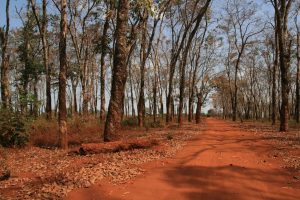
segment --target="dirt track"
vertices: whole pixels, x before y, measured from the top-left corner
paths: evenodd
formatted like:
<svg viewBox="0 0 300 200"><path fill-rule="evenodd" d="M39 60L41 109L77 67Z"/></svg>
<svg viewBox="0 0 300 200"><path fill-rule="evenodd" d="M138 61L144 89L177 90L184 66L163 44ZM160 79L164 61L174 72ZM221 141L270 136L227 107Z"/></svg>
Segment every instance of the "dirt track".
<svg viewBox="0 0 300 200"><path fill-rule="evenodd" d="M255 199L288 200L296 200L300 199L300 184L299 180L294 179L292 174L288 170L281 167L281 161L275 157L270 156L273 147L266 141L262 141L259 135L236 128L224 121L209 118L206 122L206 128L197 138L189 142L187 146L172 159L161 161L157 161L146 165L147 172L143 175L128 183L116 186L109 184L96 185L89 188L72 191L67 198L72 200L111 199L156 200L163 199L167 200L186 199L204 200L237 199L242 200Z"/></svg>

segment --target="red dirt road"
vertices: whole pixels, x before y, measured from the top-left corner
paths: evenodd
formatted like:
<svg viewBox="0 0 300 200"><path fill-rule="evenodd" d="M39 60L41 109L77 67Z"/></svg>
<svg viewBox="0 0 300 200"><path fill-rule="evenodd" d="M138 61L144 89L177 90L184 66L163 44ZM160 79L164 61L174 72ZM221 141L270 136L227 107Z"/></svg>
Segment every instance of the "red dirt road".
<svg viewBox="0 0 300 200"><path fill-rule="evenodd" d="M189 142L174 158L166 160L153 162L145 166L147 172L133 180L132 182L121 185L115 186L108 184L104 184L85 189L81 189L73 191L68 195L67 199L77 200L108 199L143 200L183 200L187 199L192 200L255 200L259 199L278 200L300 200L300 181L293 178L293 174L286 169L282 168L280 160L269 155L273 147L266 141L262 141L260 137L252 132L247 132L233 126L227 122L214 119L207 119L205 130L201 132L197 138Z"/></svg>

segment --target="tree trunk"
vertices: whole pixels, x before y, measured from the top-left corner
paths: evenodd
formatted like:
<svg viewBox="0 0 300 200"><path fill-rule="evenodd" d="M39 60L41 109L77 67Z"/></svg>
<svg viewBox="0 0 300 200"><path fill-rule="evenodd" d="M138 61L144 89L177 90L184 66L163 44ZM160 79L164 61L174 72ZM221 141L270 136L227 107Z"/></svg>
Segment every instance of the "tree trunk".
<svg viewBox="0 0 300 200"><path fill-rule="evenodd" d="M100 120L103 121L104 121L105 117L105 75L106 70L105 65L105 57L107 53L108 37L109 22L112 17L113 2L111 1L109 1L109 5L107 5L107 13L104 25L103 30L101 41L102 47L100 65L101 65L100 78Z"/></svg>
<svg viewBox="0 0 300 200"><path fill-rule="evenodd" d="M203 17L204 16L209 5L210 1L209 0L205 3L207 4L201 9L200 14L197 18L196 23L188 38L188 40L185 49L184 49L180 66L181 66L181 71L180 88L179 107L178 119L178 123L181 124L182 124L182 118L183 102L184 98L185 80L185 72L187 59L188 53L192 43L192 41L199 27Z"/></svg>
<svg viewBox="0 0 300 200"><path fill-rule="evenodd" d="M51 102L51 68L49 65L49 50L47 36L47 8L46 10L47 5L47 1L45 0L43 0L43 11L42 30L42 34L43 54L43 62L46 72L46 113L47 119L51 119L52 115Z"/></svg>
<svg viewBox="0 0 300 200"><path fill-rule="evenodd" d="M130 84L130 90L131 96L130 94L131 98L131 113L133 117L135 117L135 113L134 102L133 85L132 80L132 74L131 70L132 72L131 66L132 68L131 62L129 62L129 68Z"/></svg>
<svg viewBox="0 0 300 200"><path fill-rule="evenodd" d="M49 50L47 38L47 20L48 22L47 15L47 1L43 0L42 5L42 17L41 21L38 14L36 11L36 5L34 0L30 0L31 4L32 10L38 26L40 37L42 42L43 56L43 64L45 69L46 75L46 115L47 119L51 119L51 114L52 110L51 107L51 69L49 65Z"/></svg>
<svg viewBox="0 0 300 200"><path fill-rule="evenodd" d="M4 34L3 35L2 47L2 54L1 73L1 94L2 106L4 109L8 107L9 107L9 80L8 76L9 70L9 60L10 56L7 53L8 40L10 21L9 14L9 10L10 0L7 0L6 3L6 29Z"/></svg>
<svg viewBox="0 0 300 200"><path fill-rule="evenodd" d="M76 114L78 113L77 98L77 93L76 91L77 87L77 83L78 85L77 80L75 84L75 81L72 81L72 87L73 101L73 113Z"/></svg>
<svg viewBox="0 0 300 200"><path fill-rule="evenodd" d="M176 64L182 49L185 42L186 37L188 34L188 33L194 22L196 22L196 27L198 22L201 22L202 18L206 12L207 9L211 1L212 0L206 0L205 4L196 15L195 20L190 21L186 26L185 29L184 33L182 35L180 42L179 41L179 37L177 40L175 46L178 47L175 51L175 49L172 49L172 53L170 65L169 80L169 86L167 100L167 106L166 123L168 123L171 119L170 113L172 108L172 102L173 85L173 81L175 70ZM179 108L180 106L182 111L182 104L181 106L179 104ZM190 38L192 34L191 34L189 38L190 41ZM195 6L197 3L196 1L196 3ZM193 29L192 32L194 31Z"/></svg>
<svg viewBox="0 0 300 200"><path fill-rule="evenodd" d="M275 125L276 121L277 106L276 97L277 90L276 85L276 76L278 64L278 35L276 29L275 32L275 42L274 40L275 47L273 47L275 52L275 56L273 68L272 73L272 118L272 125ZM276 25L276 17L275 19L275 27Z"/></svg>
<svg viewBox="0 0 300 200"><path fill-rule="evenodd" d="M157 68L156 64L157 64L155 60L154 69L154 77L153 92L153 121L156 122L157 108Z"/></svg>
<svg viewBox="0 0 300 200"><path fill-rule="evenodd" d="M232 109L233 113L232 120L235 121L236 121L237 117L237 107L238 101L237 103L238 99L238 85L237 81L238 77L238 71L241 57L244 50L245 44L242 44L241 51L239 52L235 67L234 85L234 90L233 107Z"/></svg>
<svg viewBox="0 0 300 200"><path fill-rule="evenodd" d="M288 75L289 71L289 64L290 54L289 50L291 45L289 45L288 34L288 27L287 29L288 21L289 9L290 9L292 2L292 0L287 1L285 0L274 0L275 16L276 16L277 24L276 29L278 36L279 58L280 62L281 80L281 97L280 120L280 131L284 131L282 132L288 131L288 126L289 112L288 108L289 98L289 79Z"/></svg>
<svg viewBox="0 0 300 200"><path fill-rule="evenodd" d="M197 103L196 114L196 118L195 116L196 120L196 124L199 124L201 121L201 114L202 100L202 95L203 94L199 93L197 95Z"/></svg>
<svg viewBox="0 0 300 200"><path fill-rule="evenodd" d="M59 115L58 119L59 125L59 144L60 148L66 149L68 148L67 127L67 119L66 98L66 68L67 64L66 43L67 27L67 23L66 4L67 6L66 0L61 0L61 13L60 32L59 53L60 64L59 81Z"/></svg>
<svg viewBox="0 0 300 200"><path fill-rule="evenodd" d="M142 30L141 48L140 53L140 77L140 88L138 104L138 123L140 127L143 127L144 126L145 116L145 96L144 92L145 78L145 74L146 54L146 42L147 28L148 14L146 9L145 9L141 20Z"/></svg>
<svg viewBox="0 0 300 200"><path fill-rule="evenodd" d="M128 0L120 0L118 5L117 22L115 33L115 38L116 40L115 45L113 66L112 77L111 96L105 125L104 134L104 141L108 141L115 135L117 130L120 128L122 115L123 99L126 81L127 75L127 64L126 66L127 60L127 30L128 16L129 4Z"/></svg>
<svg viewBox="0 0 300 200"><path fill-rule="evenodd" d="M88 111L89 95L88 88L87 88L89 84L88 83L88 46L85 50L84 58L83 69L81 75L82 94L83 99L82 104L82 112L85 117L88 113Z"/></svg>
<svg viewBox="0 0 300 200"><path fill-rule="evenodd" d="M297 64L296 81L296 89L295 106L295 119L298 124L300 121L300 32L299 28L297 24L297 19L296 17L295 22L297 29ZM297 16L298 18L298 15Z"/></svg>
<svg viewBox="0 0 300 200"><path fill-rule="evenodd" d="M37 87L38 81L38 77L36 77L35 76L33 85L34 89L33 87L34 91L34 97L33 102L34 100L33 109L33 114L36 119L38 116L38 111L39 107L38 102L38 87L37 89L38 85Z"/></svg>

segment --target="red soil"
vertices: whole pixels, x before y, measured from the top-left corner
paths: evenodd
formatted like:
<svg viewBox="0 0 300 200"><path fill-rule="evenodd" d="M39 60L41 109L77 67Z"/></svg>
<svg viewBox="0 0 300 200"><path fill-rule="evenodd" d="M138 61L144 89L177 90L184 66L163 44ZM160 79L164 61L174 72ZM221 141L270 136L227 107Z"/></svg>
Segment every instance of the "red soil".
<svg viewBox="0 0 300 200"><path fill-rule="evenodd" d="M232 199L245 200L253 199L292 200L300 199L300 183L298 179L299 174L295 176L296 171L291 171L282 167L282 161L278 158L270 155L274 148L268 141L264 140L257 134L240 129L225 121L214 119L207 119L205 130L196 138L189 142L187 146L172 159L156 161L145 165L146 173L140 176L128 183L120 185L114 185L102 182L98 185L89 188L74 190L65 199L74 200L110 199L157 200L162 199L171 200L182 199L209 200Z"/></svg>

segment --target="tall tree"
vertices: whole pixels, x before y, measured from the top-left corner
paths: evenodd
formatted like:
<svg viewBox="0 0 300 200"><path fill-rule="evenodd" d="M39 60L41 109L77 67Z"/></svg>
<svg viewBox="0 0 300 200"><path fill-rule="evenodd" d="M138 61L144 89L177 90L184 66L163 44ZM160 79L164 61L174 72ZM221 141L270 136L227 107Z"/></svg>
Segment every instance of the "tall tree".
<svg viewBox="0 0 300 200"><path fill-rule="evenodd" d="M278 56L279 52L278 47L278 34L276 30L277 24L276 17L274 17L275 26L274 27L274 33L273 50L273 62L272 79L272 115L271 117L272 121L272 125L275 125L277 116L277 101L276 97L277 91L276 92L277 88L276 82L277 78L278 60Z"/></svg>
<svg viewBox="0 0 300 200"><path fill-rule="evenodd" d="M182 114L183 106L185 83L185 78L187 59L188 53L192 44L192 41L197 32L203 17L205 14L210 4L210 1L208 0L205 4L201 9L199 14L195 20L195 24L188 38L187 43L183 51L183 53L180 64L181 77L180 80L180 89L179 104L178 123L181 124L182 124Z"/></svg>
<svg viewBox="0 0 300 200"><path fill-rule="evenodd" d="M279 130L284 132L288 130L289 108L288 109L289 99L289 75L290 55L290 51L291 41L289 41L288 24L289 15L289 11L294 0L271 0L275 11L276 23L277 21L276 31L278 35L279 61L281 76L281 97L280 120L280 128Z"/></svg>
<svg viewBox="0 0 300 200"><path fill-rule="evenodd" d="M113 63L112 80L111 91L111 95L108 110L105 126L104 133L104 141L109 141L116 133L116 132L120 127L122 114L123 100L125 87L127 76L127 53L128 55L127 48L128 48L127 43L127 32L128 22L129 0L119 0L117 12L117 22L115 32L115 45Z"/></svg>
<svg viewBox="0 0 300 200"><path fill-rule="evenodd" d="M146 53L146 38L148 31L147 32L148 17L148 15L149 17L147 8L144 8L141 19L141 23L142 31L141 41L140 58L141 63L140 66L140 90L138 104L137 106L138 110L138 123L140 127L144 126L145 110L145 96L144 92L145 82L145 66L147 57Z"/></svg>
<svg viewBox="0 0 300 200"><path fill-rule="evenodd" d="M66 149L68 148L67 129L67 119L66 98L66 85L67 77L66 79L67 58L66 50L67 44L67 18L66 7L67 5L66 0L61 0L61 7L60 11L61 17L60 28L60 32L59 53L60 66L59 79L59 116L58 120L59 126L59 144L61 148Z"/></svg>
<svg viewBox="0 0 300 200"><path fill-rule="evenodd" d="M105 118L105 70L105 57L107 53L108 49L108 45L109 37L108 32L110 20L112 19L113 15L113 5L114 5L112 0L109 0L107 4L107 10L105 22L103 28L103 30L101 40L101 45L102 51L101 49L100 72L100 119L102 122Z"/></svg>
<svg viewBox="0 0 300 200"><path fill-rule="evenodd" d="M7 54L8 40L10 24L9 9L10 4L10 0L7 0L6 3L6 21L5 32L4 29L2 29L0 31L0 36L2 48L2 53L1 72L1 94L2 106L3 108L7 108L9 105L9 77L8 79L9 73L9 63L10 57L8 53Z"/></svg>
<svg viewBox="0 0 300 200"><path fill-rule="evenodd" d="M231 1L229 0L227 4L226 11L228 15L228 19L233 29L233 41L235 49L237 53L236 59L234 63L234 87L232 97L233 102L232 103L232 120L236 122L238 111L238 74L240 69L240 65L242 58L247 46L251 43L250 39L260 33L263 29L259 30L255 29L254 25L257 25L257 19L253 18L255 16L256 10L255 6L251 5L253 2L239 1L235 0Z"/></svg>
<svg viewBox="0 0 300 200"><path fill-rule="evenodd" d="M201 9L197 9L199 6L199 2L203 2L198 0L197 0L190 5L191 9L191 11L184 10L185 16L181 16L184 18L188 18L187 15L191 16L189 20L183 23L181 27L180 26L180 31L175 40L173 46L171 50L171 57L169 76L169 82L167 100L166 104L167 104L166 122L168 123L171 119L172 100L173 86L173 82L176 66L176 64L178 60L185 43L187 42L186 39L194 25L197 26L198 21L201 21L202 17L204 16L209 5L211 1L212 0L206 0L203 7ZM172 30L173 36L176 31L178 27L172 25ZM187 9L187 6L184 6L184 9Z"/></svg>
<svg viewBox="0 0 300 200"><path fill-rule="evenodd" d="M145 3L143 13L142 11L141 24L141 32L142 34L141 39L140 60L140 88L138 104L138 122L140 127L144 126L145 114L145 96L144 92L145 88L145 68L146 62L150 54L152 49L152 45L156 31L156 30L158 23L161 19L161 15L164 16L164 14L169 5L170 1L171 0L165 0L161 2L160 1L158 6L160 7L158 11L154 17L153 22L151 33L147 43L148 26L149 10L152 5L148 3Z"/></svg>
<svg viewBox="0 0 300 200"><path fill-rule="evenodd" d="M48 22L47 24L48 19L47 14L47 1L45 0L42 1L42 15L41 19L39 16L40 16L37 12L35 0L30 0L32 9L34 16L35 17L39 32L42 43L43 55L43 64L45 69L46 75L46 115L49 120L50 120L52 111L51 106L51 69L49 65L49 49L47 35L47 28Z"/></svg>
<svg viewBox="0 0 300 200"><path fill-rule="evenodd" d="M91 58L95 55L92 47L92 43L98 34L97 31L100 29L92 29L93 25L91 22L97 21L95 20L92 21L91 18L97 5L98 5L99 1L90 0L74 1L69 0L68 3L69 16L68 28L72 43L73 44L76 56L76 65L78 73L77 75L80 80L81 84L82 104L81 108L84 115L88 114L89 103L92 95L89 92L90 82L89 77L90 67L91 61L90 63ZM73 78L75 84L77 78ZM84 7L79 6L84 4Z"/></svg>
<svg viewBox="0 0 300 200"><path fill-rule="evenodd" d="M298 23L299 11L300 8L298 7L296 15L294 21L295 21L296 31L296 52L297 62L296 79L296 88L295 105L295 119L298 124L300 121L300 28Z"/></svg>

